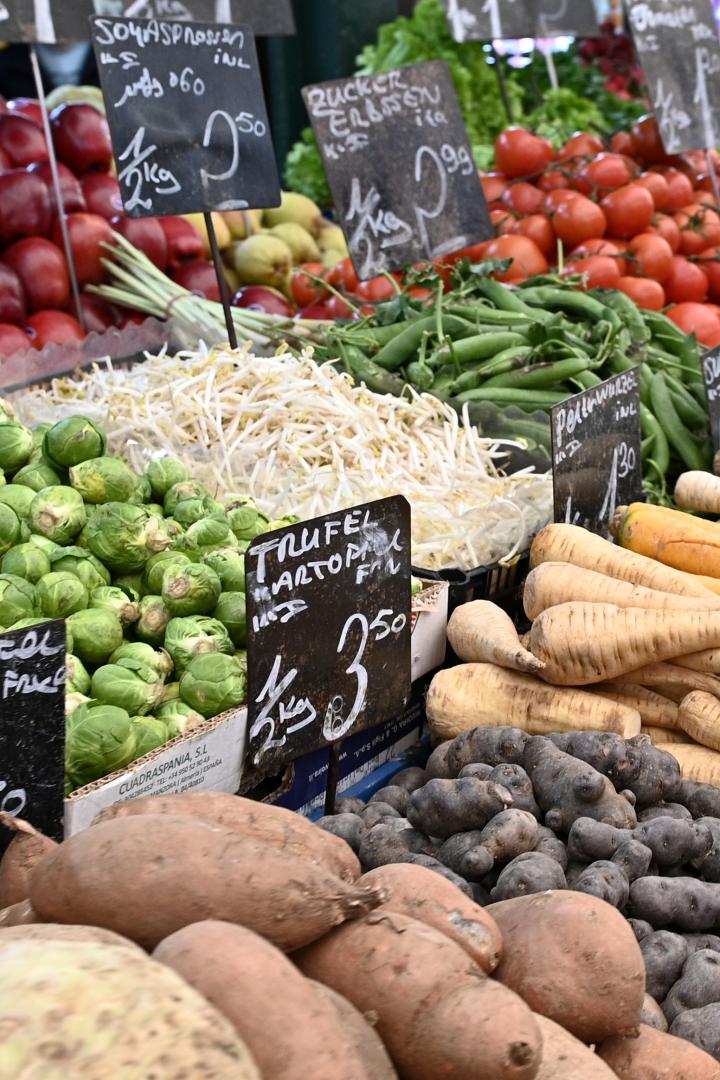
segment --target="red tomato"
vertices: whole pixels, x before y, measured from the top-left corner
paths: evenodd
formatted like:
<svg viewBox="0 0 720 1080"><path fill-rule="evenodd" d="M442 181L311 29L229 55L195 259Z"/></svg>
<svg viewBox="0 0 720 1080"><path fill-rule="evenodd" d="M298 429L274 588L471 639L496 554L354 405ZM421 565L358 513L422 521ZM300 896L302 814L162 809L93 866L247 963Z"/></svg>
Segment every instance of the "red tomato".
<svg viewBox="0 0 720 1080"><path fill-rule="evenodd" d="M629 184L635 175L635 171L628 162L626 158L619 154L603 153L583 168L579 178L583 185L580 189L593 194L603 195Z"/></svg>
<svg viewBox="0 0 720 1080"><path fill-rule="evenodd" d="M503 235L513 231L516 221L515 217L509 211L499 209L490 211L490 216L497 235Z"/></svg>
<svg viewBox="0 0 720 1080"><path fill-rule="evenodd" d="M339 296L331 295L325 302L325 307L330 317L336 320L357 318L355 311L343 300Z"/></svg>
<svg viewBox="0 0 720 1080"><path fill-rule="evenodd" d="M646 232L657 234L667 241L674 253L678 252L680 245L680 231L675 219L665 214L655 214L651 225L647 228Z"/></svg>
<svg viewBox="0 0 720 1080"><path fill-rule="evenodd" d="M643 231L651 224L655 209L652 196L647 189L636 183L633 183L620 188L606 196L601 202L601 206L607 220L608 231L611 235L626 238L632 237Z"/></svg>
<svg viewBox="0 0 720 1080"><path fill-rule="evenodd" d="M585 132L576 132L565 144L559 154L559 159L564 160L575 157L591 157L603 152L604 146L602 140L596 135Z"/></svg>
<svg viewBox="0 0 720 1080"><path fill-rule="evenodd" d="M700 253L697 265L701 268L708 277L710 288L710 296L712 300L720 302L720 246L713 246Z"/></svg>
<svg viewBox="0 0 720 1080"><path fill-rule="evenodd" d="M570 188L570 180L565 173L557 170L551 170L544 173L539 178L537 182L538 188L545 192Z"/></svg>
<svg viewBox="0 0 720 1080"><path fill-rule="evenodd" d="M507 177L498 173L480 174L481 184L488 204L491 204L502 199L508 184Z"/></svg>
<svg viewBox="0 0 720 1080"><path fill-rule="evenodd" d="M654 114L650 113L640 119L633 127L631 131L631 138L633 155L650 164L664 162L667 157Z"/></svg>
<svg viewBox="0 0 720 1080"><path fill-rule="evenodd" d="M489 259L513 259L512 264L504 274L495 275L500 280L506 282L516 282L525 278L547 273L548 263L544 255L533 241L523 236L503 236L489 242L486 248L485 257Z"/></svg>
<svg viewBox="0 0 720 1080"><path fill-rule="evenodd" d="M660 236L649 233L641 233L630 241L628 246L630 274L634 276L650 278L655 280L662 284L668 276L672 267L673 251L669 244Z"/></svg>
<svg viewBox="0 0 720 1080"><path fill-rule="evenodd" d="M360 282L356 291L356 295L360 298L373 303L377 303L390 299L395 296L397 291L393 285L392 281L382 274L367 281ZM392 275L396 281L399 281L399 275Z"/></svg>
<svg viewBox="0 0 720 1080"><path fill-rule="evenodd" d="M413 286L405 290L412 299L424 300L430 299L434 295L432 289L419 286Z"/></svg>
<svg viewBox="0 0 720 1080"><path fill-rule="evenodd" d="M320 320L331 321L331 317L325 304L316 303L303 308L297 315L297 319Z"/></svg>
<svg viewBox="0 0 720 1080"><path fill-rule="evenodd" d="M607 221L602 209L594 202L583 196L579 196L575 199L567 201L558 206L552 218L553 228L558 237L565 243L574 247L586 240L597 237L602 237L607 230Z"/></svg>
<svg viewBox="0 0 720 1080"><path fill-rule="evenodd" d="M707 299L709 288L709 281L708 276L701 267L681 255L673 256L671 270L664 284L667 300L673 303L682 303L688 301L693 301L701 303Z"/></svg>
<svg viewBox="0 0 720 1080"><path fill-rule="evenodd" d="M720 335L720 317L706 304L691 302L683 302L667 311L667 316L687 334L695 334L701 344L708 345Z"/></svg>
<svg viewBox="0 0 720 1080"><path fill-rule="evenodd" d="M18 327L7 323L0 323L0 356L6 358L11 356L18 352L24 351L33 347L34 344L25 332Z"/></svg>
<svg viewBox="0 0 720 1080"><path fill-rule="evenodd" d="M666 302L666 296L663 287L657 282L646 278L636 277L621 277L617 287L622 292L629 297L641 308L648 310L661 311Z"/></svg>
<svg viewBox="0 0 720 1080"><path fill-rule="evenodd" d="M56 344L60 345L81 342L85 339L85 335L78 321L70 315L60 311L51 310L37 312L28 318L27 328L34 338L33 344L35 348L42 349L49 344Z"/></svg>
<svg viewBox="0 0 720 1080"><path fill-rule="evenodd" d="M581 197L577 191L564 188L559 188L550 190L546 195L544 205L544 212L553 213L557 207L564 203Z"/></svg>
<svg viewBox="0 0 720 1080"><path fill-rule="evenodd" d="M663 175L657 172L645 172L635 181L648 189L652 195L656 210L660 210L665 206L669 198L669 186L667 181Z"/></svg>
<svg viewBox="0 0 720 1080"><path fill-rule="evenodd" d="M458 262L466 258L473 262L478 262L484 257L487 240L480 243L460 250L442 257L438 263L443 266L453 266Z"/></svg>
<svg viewBox="0 0 720 1080"><path fill-rule="evenodd" d="M351 259L348 257L339 261L325 276L329 284L336 288L342 288L347 294L354 294L358 286L359 281Z"/></svg>
<svg viewBox="0 0 720 1080"><path fill-rule="evenodd" d="M498 169L511 179L533 176L543 172L548 163L554 160L555 156L554 150L549 142L520 127L512 127L507 129L497 138L495 146L496 162Z"/></svg>
<svg viewBox="0 0 720 1080"><path fill-rule="evenodd" d="M693 201L693 185L687 176L675 168L669 168L662 172L668 184L668 198L664 208L667 213L680 209Z"/></svg>
<svg viewBox="0 0 720 1080"><path fill-rule="evenodd" d="M599 255L613 258L618 267L620 275L624 275L627 270L627 262L622 256L625 247L612 240L606 239L594 238L585 241L570 252L569 259L584 258L594 255Z"/></svg>
<svg viewBox="0 0 720 1080"><path fill-rule="evenodd" d="M618 132L613 136L610 145L611 152L627 155L632 155L634 152L634 147L632 137L629 132Z"/></svg>
<svg viewBox="0 0 720 1080"><path fill-rule="evenodd" d="M517 213L524 215L534 214L540 210L544 202L544 194L533 185L525 181L521 181L508 186L503 196L503 202Z"/></svg>
<svg viewBox="0 0 720 1080"><path fill-rule="evenodd" d="M515 223L514 233L531 239L549 260L553 258L556 252L556 235L552 225L548 218L542 214L533 214Z"/></svg>
<svg viewBox="0 0 720 1080"><path fill-rule="evenodd" d="M565 274L584 274L587 278L586 288L617 288L621 277L620 269L616 260L610 256L592 255L586 258L575 261L568 261Z"/></svg>
<svg viewBox="0 0 720 1080"><path fill-rule="evenodd" d="M292 271L290 290L292 298L298 307L306 307L317 302L324 296L329 294L311 278L309 274L323 278L328 269L321 263L306 263Z"/></svg>
<svg viewBox="0 0 720 1080"><path fill-rule="evenodd" d="M674 214L674 218L680 230L680 253L686 255L696 255L708 247L720 243L720 214L709 207L698 203L693 203Z"/></svg>
<svg viewBox="0 0 720 1080"><path fill-rule="evenodd" d="M716 208L717 204L713 194L708 191L705 191L701 189L695 189L693 196L693 202L711 207Z"/></svg>

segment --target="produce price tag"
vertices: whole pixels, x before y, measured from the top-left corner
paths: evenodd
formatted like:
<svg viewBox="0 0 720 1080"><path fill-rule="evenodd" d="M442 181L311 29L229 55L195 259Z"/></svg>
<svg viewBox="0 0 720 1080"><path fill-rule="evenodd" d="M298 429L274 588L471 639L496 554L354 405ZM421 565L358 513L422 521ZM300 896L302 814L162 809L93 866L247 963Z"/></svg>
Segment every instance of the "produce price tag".
<svg viewBox="0 0 720 1080"><path fill-rule="evenodd" d="M642 464L639 369L634 368L581 393L554 407L552 413L553 465L555 522L578 525L605 537L609 537L609 526L617 507L642 500Z"/></svg>
<svg viewBox="0 0 720 1080"><path fill-rule="evenodd" d="M474 40L490 41L506 38L576 36L591 36L599 33L597 12L593 0L444 0L446 14L454 39L459 42Z"/></svg>
<svg viewBox="0 0 720 1080"><path fill-rule="evenodd" d="M411 686L411 558L410 507L405 498L397 496L295 525L258 538L246 553L247 601L248 605L249 747L251 764L267 774L302 755L399 716L409 699Z"/></svg>
<svg viewBox="0 0 720 1080"><path fill-rule="evenodd" d="M711 0L626 0L629 23L645 74L664 146L668 154L715 147L720 139L720 43Z"/></svg>
<svg viewBox="0 0 720 1080"><path fill-rule="evenodd" d="M92 20L92 34L106 104L125 212L134 217L279 206L280 186L253 34L246 27L164 20L117 19L97 17Z"/></svg>
<svg viewBox="0 0 720 1080"><path fill-rule="evenodd" d="M703 372L707 396L713 443L716 454L720 449L720 347L716 347L703 355Z"/></svg>
<svg viewBox="0 0 720 1080"><path fill-rule="evenodd" d="M65 623L60 620L17 631L0 633L0 812L22 817L44 833L57 840L62 839L65 760L65 660L66 646ZM0 828L0 854L13 837L8 830Z"/></svg>
<svg viewBox="0 0 720 1080"><path fill-rule="evenodd" d="M451 75L445 62L435 61L402 68L377 76L362 76L305 87L302 94L319 144L335 204L357 274L362 281L417 261L433 260L490 238L494 233Z"/></svg>

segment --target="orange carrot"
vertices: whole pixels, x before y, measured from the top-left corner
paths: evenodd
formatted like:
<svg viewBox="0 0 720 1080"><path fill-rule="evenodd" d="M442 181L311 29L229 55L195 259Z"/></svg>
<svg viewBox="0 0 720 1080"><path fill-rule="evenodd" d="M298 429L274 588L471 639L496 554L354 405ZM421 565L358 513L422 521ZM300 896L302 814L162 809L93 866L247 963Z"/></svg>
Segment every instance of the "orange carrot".
<svg viewBox="0 0 720 1080"><path fill-rule="evenodd" d="M618 507L611 525L612 534L621 546L637 554L652 558L665 565L684 572L720 578L720 525L693 517L683 512L636 502L628 507Z"/></svg>

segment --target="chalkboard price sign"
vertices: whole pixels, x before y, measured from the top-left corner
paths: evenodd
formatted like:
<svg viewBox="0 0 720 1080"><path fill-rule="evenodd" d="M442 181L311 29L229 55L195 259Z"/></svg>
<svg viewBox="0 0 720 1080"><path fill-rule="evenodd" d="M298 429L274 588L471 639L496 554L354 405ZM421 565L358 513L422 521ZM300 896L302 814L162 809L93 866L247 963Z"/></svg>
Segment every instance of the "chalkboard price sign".
<svg viewBox="0 0 720 1080"><path fill-rule="evenodd" d="M709 414L714 448L716 452L720 451L720 346L706 352L703 358L703 373L707 396Z"/></svg>
<svg viewBox="0 0 720 1080"><path fill-rule="evenodd" d="M491 237L494 233L449 69L443 61L413 65L375 76L362 76L305 87L303 95L318 141L339 217L358 276L364 281L386 271L399 270L409 263L435 259Z"/></svg>
<svg viewBox="0 0 720 1080"><path fill-rule="evenodd" d="M454 39L459 42L474 40L486 41L526 37L591 36L599 33L597 12L593 0L444 0L446 14Z"/></svg>
<svg viewBox="0 0 720 1080"><path fill-rule="evenodd" d="M616 508L642 499L642 465L639 369L631 369L571 398L554 408L552 414L554 497L556 522L579 525L606 537Z"/></svg>
<svg viewBox="0 0 720 1080"><path fill-rule="evenodd" d="M629 23L645 74L664 146L668 154L715 147L720 139L720 43L711 0L626 0Z"/></svg>
<svg viewBox="0 0 720 1080"><path fill-rule="evenodd" d="M178 21L119 19L97 17L92 20L92 34L107 108L125 213L131 217L182 214L192 212L279 206L280 186L253 34L246 27Z"/></svg>
<svg viewBox="0 0 720 1080"><path fill-rule="evenodd" d="M411 664L410 507L403 497L393 497L287 528L257 539L246 554L248 612L249 750L251 763L265 774L302 755L400 715L409 697Z"/></svg>
<svg viewBox="0 0 720 1080"><path fill-rule="evenodd" d="M59 840L62 836L64 790L65 696L65 662L66 640L64 622L58 621L19 631L0 633L0 811L23 818L47 835ZM11 838L11 834L0 828L0 854Z"/></svg>

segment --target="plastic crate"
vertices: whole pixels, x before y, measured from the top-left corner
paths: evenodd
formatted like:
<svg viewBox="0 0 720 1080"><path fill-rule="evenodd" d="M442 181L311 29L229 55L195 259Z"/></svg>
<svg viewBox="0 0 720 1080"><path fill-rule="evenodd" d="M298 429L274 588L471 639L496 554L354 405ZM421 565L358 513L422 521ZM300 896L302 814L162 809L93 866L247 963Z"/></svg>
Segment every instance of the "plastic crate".
<svg viewBox="0 0 720 1080"><path fill-rule="evenodd" d="M413 575L426 579L445 581L449 583L449 615L461 605L474 600L490 600L505 610L517 625L521 625L525 620L522 602L522 585L530 567L530 554L529 549L510 564L497 563L470 571L453 570L433 571L413 567Z"/></svg>

